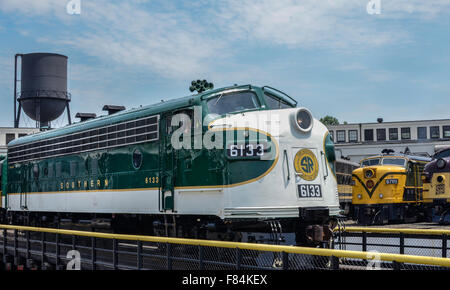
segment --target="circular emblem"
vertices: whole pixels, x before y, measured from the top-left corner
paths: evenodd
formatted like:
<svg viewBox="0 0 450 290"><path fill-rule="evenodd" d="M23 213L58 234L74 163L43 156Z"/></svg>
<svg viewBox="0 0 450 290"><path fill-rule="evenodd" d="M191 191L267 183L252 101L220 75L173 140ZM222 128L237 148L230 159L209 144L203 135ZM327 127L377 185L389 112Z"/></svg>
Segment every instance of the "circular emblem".
<svg viewBox="0 0 450 290"><path fill-rule="evenodd" d="M307 149L302 149L296 153L294 160L294 166L295 170L304 180L311 181L315 179L317 177L318 173L318 163L316 158L314 154L311 150Z"/></svg>

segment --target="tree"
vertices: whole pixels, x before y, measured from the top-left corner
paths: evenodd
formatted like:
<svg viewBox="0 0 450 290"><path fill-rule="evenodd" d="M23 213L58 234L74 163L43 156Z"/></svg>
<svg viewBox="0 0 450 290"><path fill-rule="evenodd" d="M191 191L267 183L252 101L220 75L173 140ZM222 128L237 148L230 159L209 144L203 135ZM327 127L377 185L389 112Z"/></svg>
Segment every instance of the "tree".
<svg viewBox="0 0 450 290"><path fill-rule="evenodd" d="M320 123L321 122L326 125L339 125L339 123L338 119L332 116L327 115L327 116L324 117L320 119Z"/></svg>

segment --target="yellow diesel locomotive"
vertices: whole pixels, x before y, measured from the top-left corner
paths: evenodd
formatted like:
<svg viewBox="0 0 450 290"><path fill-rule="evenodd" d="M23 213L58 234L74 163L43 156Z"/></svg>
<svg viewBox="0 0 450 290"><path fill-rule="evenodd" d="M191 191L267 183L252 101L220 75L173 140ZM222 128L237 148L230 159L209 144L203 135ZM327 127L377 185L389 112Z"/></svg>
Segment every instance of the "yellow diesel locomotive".
<svg viewBox="0 0 450 290"><path fill-rule="evenodd" d="M450 223L450 146L442 148L435 153L432 161L427 164L422 175L423 183L423 195L424 203L428 210L433 222L444 223Z"/></svg>
<svg viewBox="0 0 450 290"><path fill-rule="evenodd" d="M406 155L380 155L361 160L361 167L353 171L352 203L354 210L353 217L358 223L366 225L406 222L412 222L420 220L426 216L423 206L423 188L421 176L424 166L432 159L427 157Z"/></svg>

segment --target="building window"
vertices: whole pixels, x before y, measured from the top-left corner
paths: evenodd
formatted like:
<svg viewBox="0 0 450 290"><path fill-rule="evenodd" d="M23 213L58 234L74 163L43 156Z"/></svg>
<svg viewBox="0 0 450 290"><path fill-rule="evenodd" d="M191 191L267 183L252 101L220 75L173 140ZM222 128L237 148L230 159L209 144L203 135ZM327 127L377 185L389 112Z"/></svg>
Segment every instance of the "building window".
<svg viewBox="0 0 450 290"><path fill-rule="evenodd" d="M450 138L450 126L443 126L443 138Z"/></svg>
<svg viewBox="0 0 450 290"><path fill-rule="evenodd" d="M398 140L398 128L390 128L389 131L389 140Z"/></svg>
<svg viewBox="0 0 450 290"><path fill-rule="evenodd" d="M401 128L401 139L403 140L407 139L411 139L410 128L408 127L406 128Z"/></svg>
<svg viewBox="0 0 450 290"><path fill-rule="evenodd" d="M7 144L14 140L15 138L15 134L13 133L6 133L6 144Z"/></svg>
<svg viewBox="0 0 450 290"><path fill-rule="evenodd" d="M440 135L439 126L431 126L430 129L430 138L436 139L440 138Z"/></svg>
<svg viewBox="0 0 450 290"><path fill-rule="evenodd" d="M349 130L348 134L349 136L349 142L356 142L358 141L358 137L357 135L358 131L356 130Z"/></svg>
<svg viewBox="0 0 450 290"><path fill-rule="evenodd" d="M337 138L337 142L340 143L345 142L345 130L338 130L337 132L336 130Z"/></svg>
<svg viewBox="0 0 450 290"><path fill-rule="evenodd" d="M418 139L427 139L427 128L425 127L418 127L417 129L417 133Z"/></svg>
<svg viewBox="0 0 450 290"><path fill-rule="evenodd" d="M386 129L377 129L377 141L385 141L386 139Z"/></svg>
<svg viewBox="0 0 450 290"><path fill-rule="evenodd" d="M364 135L365 141L373 141L374 139L373 133L373 129L365 129L364 131Z"/></svg>
<svg viewBox="0 0 450 290"><path fill-rule="evenodd" d="M18 136L20 138L28 135L25 133L19 133Z"/></svg>

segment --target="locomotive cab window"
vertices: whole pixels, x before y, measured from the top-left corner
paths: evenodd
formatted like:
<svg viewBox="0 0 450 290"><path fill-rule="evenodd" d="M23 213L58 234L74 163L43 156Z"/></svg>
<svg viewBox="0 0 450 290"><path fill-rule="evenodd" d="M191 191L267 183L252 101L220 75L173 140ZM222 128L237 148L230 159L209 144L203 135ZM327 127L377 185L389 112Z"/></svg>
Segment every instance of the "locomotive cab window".
<svg viewBox="0 0 450 290"><path fill-rule="evenodd" d="M209 112L214 114L223 115L230 113L235 113L243 111L252 110L260 108L260 104L257 97L255 93L248 91L243 92L236 92L221 94L208 100L207 104Z"/></svg>
<svg viewBox="0 0 450 290"><path fill-rule="evenodd" d="M293 108L293 106L288 104L284 102L279 98L276 97L271 94L267 93L264 93L264 96L266 104L269 109L278 109Z"/></svg>
<svg viewBox="0 0 450 290"><path fill-rule="evenodd" d="M373 166L378 165L380 164L380 160L379 158L376 158L372 159L364 160L362 163L362 167L369 166Z"/></svg>

